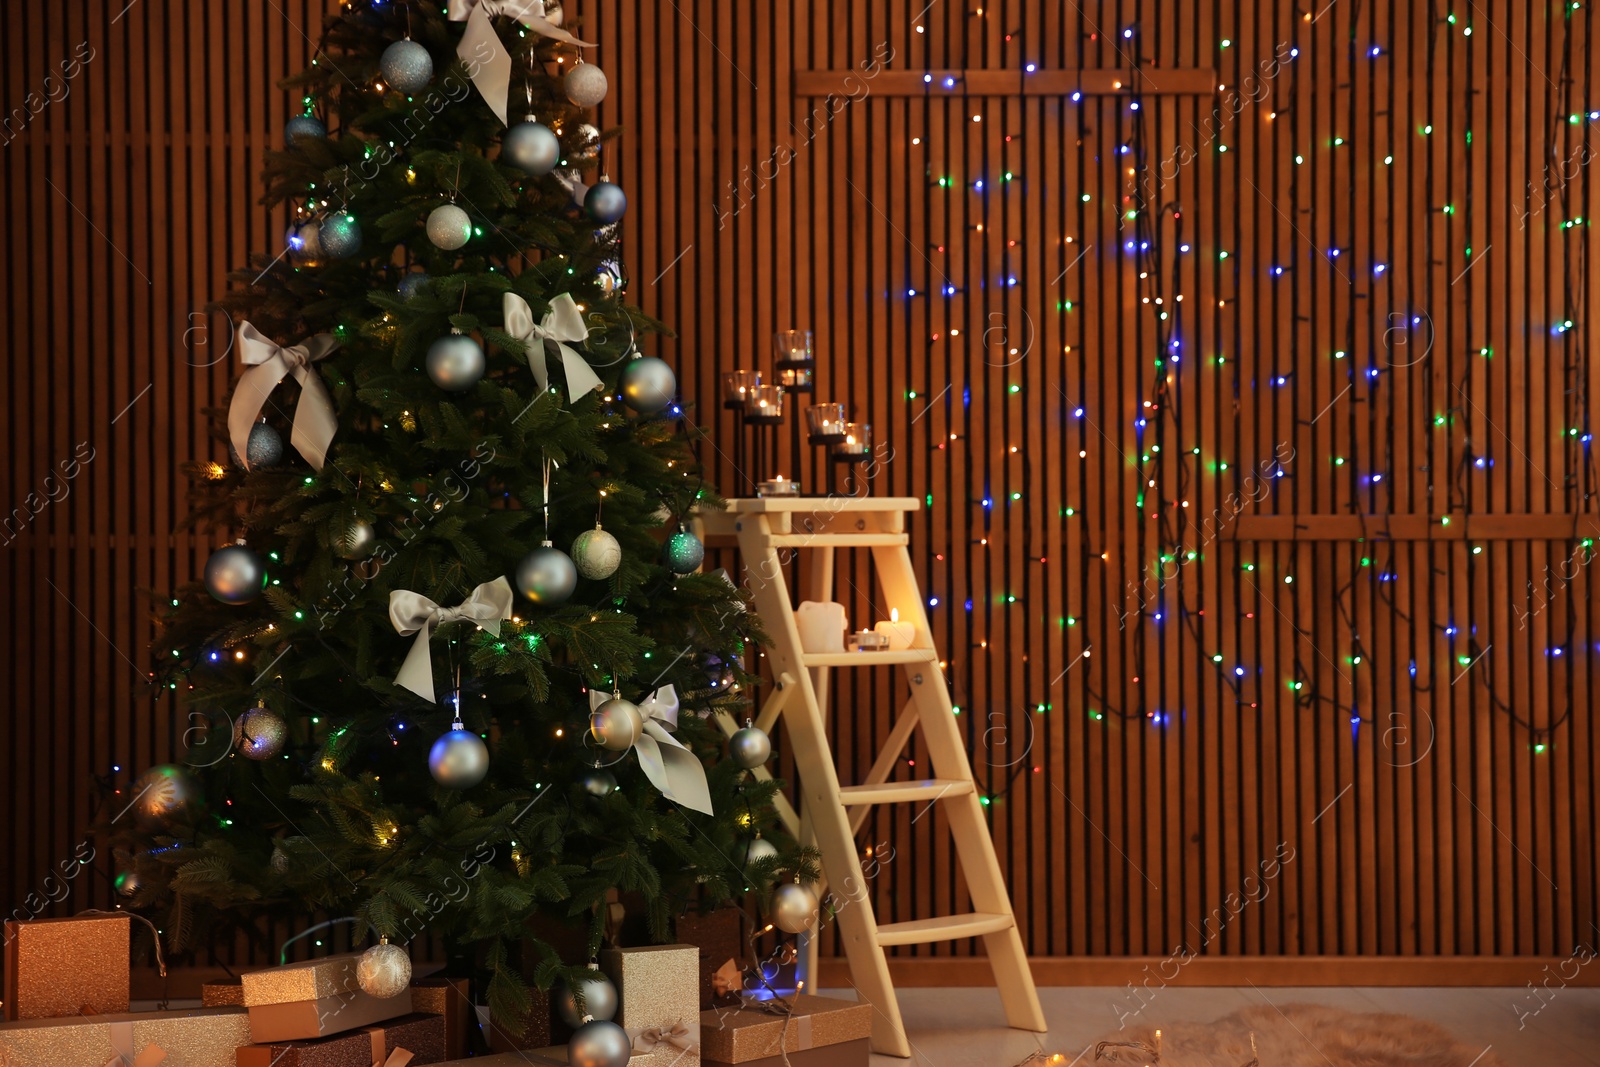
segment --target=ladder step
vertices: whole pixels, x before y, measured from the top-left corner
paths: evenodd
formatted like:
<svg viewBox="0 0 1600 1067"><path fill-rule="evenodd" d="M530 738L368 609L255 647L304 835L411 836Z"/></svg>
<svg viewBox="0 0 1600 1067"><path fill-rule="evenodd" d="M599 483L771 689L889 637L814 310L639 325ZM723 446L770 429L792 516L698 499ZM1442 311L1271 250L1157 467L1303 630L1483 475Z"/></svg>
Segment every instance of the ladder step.
<svg viewBox="0 0 1600 1067"><path fill-rule="evenodd" d="M1015 926L1012 914L973 913L937 917L880 925L877 931L877 943L882 946L921 944L960 939L1008 930Z"/></svg>
<svg viewBox="0 0 1600 1067"><path fill-rule="evenodd" d="M841 802L847 806L856 806L888 803L919 802L930 803L944 798L970 794L974 791L974 783L968 779L929 779L925 780L840 787Z"/></svg>
<svg viewBox="0 0 1600 1067"><path fill-rule="evenodd" d="M937 661L938 652L933 649L908 649L904 650L887 650L872 652L848 652L804 653L801 658L805 667L867 667L911 664Z"/></svg>
<svg viewBox="0 0 1600 1067"><path fill-rule="evenodd" d="M818 533L778 534L769 537L770 543L777 547L812 548L863 547L884 547L905 546L909 544L909 535L904 533L860 532L820 532Z"/></svg>

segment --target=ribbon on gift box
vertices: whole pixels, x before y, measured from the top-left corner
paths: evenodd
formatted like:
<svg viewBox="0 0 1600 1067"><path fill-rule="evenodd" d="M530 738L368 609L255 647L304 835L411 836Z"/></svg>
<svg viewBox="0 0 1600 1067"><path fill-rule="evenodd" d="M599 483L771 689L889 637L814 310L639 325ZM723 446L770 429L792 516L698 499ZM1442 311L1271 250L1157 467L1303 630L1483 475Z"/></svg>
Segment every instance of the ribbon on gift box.
<svg viewBox="0 0 1600 1067"><path fill-rule="evenodd" d="M519 294L507 292L503 299L503 317L506 332L524 343L529 366L541 391L550 390L550 379L545 342L550 341L557 345L565 373L569 399L573 400L604 385L589 365L567 342L581 343L587 339L589 329L570 293L562 293L553 298L543 319L536 322L529 305Z"/></svg>
<svg viewBox="0 0 1600 1067"><path fill-rule="evenodd" d="M415 1055L402 1047L388 1052L386 1035L382 1027L373 1027L370 1031L373 1067L408 1067Z"/></svg>
<svg viewBox="0 0 1600 1067"><path fill-rule="evenodd" d="M395 682L431 702L435 701L434 683L429 643L434 626L462 619L470 621L498 636L500 622L511 617L513 593L506 578L502 576L477 586L466 600L454 608L444 608L425 596L408 590L391 591L389 612L393 626L402 636L417 635Z"/></svg>
<svg viewBox="0 0 1600 1067"><path fill-rule="evenodd" d="M713 973L711 979L714 995L721 996L743 992L743 973L734 959L730 958Z"/></svg>
<svg viewBox="0 0 1600 1067"><path fill-rule="evenodd" d="M326 387L312 364L330 355L339 345L333 336L321 333L298 345L280 346L263 335L249 322L242 322L237 333L242 362L249 366L237 383L228 414L229 439L241 462L248 468L248 444L250 432L277 385L291 374L301 386L301 396L295 412L290 442L315 470L321 471L337 427L337 416Z"/></svg>
<svg viewBox="0 0 1600 1067"><path fill-rule="evenodd" d="M168 1054L160 1046L152 1043L136 1055L134 1051L134 1022L108 1023L109 1037L115 1053L107 1062L106 1067L155 1067L166 1060Z"/></svg>
<svg viewBox="0 0 1600 1067"><path fill-rule="evenodd" d="M480 93L503 124L507 123L508 95L513 62L493 26L493 18L500 15L509 16L539 35L580 47L595 47L590 43L581 41L547 17L545 0L449 0L449 18L453 21L466 21L467 25L457 51Z"/></svg>
<svg viewBox="0 0 1600 1067"><path fill-rule="evenodd" d="M679 1053L671 1062L675 1063L685 1055L699 1052L698 1020L692 1029L681 1018L668 1027L624 1028L632 1043L632 1052L636 1054L650 1054L661 1046L669 1046L678 1049Z"/></svg>
<svg viewBox="0 0 1600 1067"><path fill-rule="evenodd" d="M668 685L658 689L637 705L644 719L644 728L633 747L646 776L665 797L681 805L710 815L713 811L704 766L696 755L674 737L671 732L676 729L680 705L674 686ZM602 690L590 688L591 712L612 697Z"/></svg>

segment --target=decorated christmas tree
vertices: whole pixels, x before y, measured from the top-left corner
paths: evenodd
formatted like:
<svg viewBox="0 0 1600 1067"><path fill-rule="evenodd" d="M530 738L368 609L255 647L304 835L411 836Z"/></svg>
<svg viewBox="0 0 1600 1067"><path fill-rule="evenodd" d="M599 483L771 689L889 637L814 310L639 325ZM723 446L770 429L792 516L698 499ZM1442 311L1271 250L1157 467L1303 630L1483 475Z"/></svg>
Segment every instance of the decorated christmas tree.
<svg viewBox="0 0 1600 1067"><path fill-rule="evenodd" d="M138 819L114 826L129 907L152 915L177 953L275 918L300 926L353 916L355 945L437 938L474 959L498 1019L524 1015L530 987L577 976L577 965L529 932L531 916L581 928L592 954L602 941L608 893L638 894L653 937L666 938L673 912L766 888L805 859L752 848L775 788L743 773L768 753L760 734L726 757L713 711L746 712L752 682L739 667L755 622L725 574L698 573L704 550L687 527L693 510L719 507L681 418L672 368L640 350L662 327L625 301L621 233L625 194L603 176L604 136L586 121L607 81L553 5L355 1L329 20L310 68L287 85L304 106L266 163L264 203L293 209L285 249L238 272L220 306L236 323L238 373L226 412L214 412L218 453L193 465L193 526L219 538L202 581L161 600L157 682L186 715L188 754L134 783ZM513 966L509 949L532 940L537 966Z"/></svg>

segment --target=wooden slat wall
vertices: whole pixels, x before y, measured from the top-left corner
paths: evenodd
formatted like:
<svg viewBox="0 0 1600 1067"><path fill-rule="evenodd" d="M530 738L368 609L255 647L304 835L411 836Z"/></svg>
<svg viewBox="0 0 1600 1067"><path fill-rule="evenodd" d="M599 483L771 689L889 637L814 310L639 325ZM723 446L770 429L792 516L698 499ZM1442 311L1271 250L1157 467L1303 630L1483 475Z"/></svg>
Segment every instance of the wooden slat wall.
<svg viewBox="0 0 1600 1067"><path fill-rule="evenodd" d="M624 232L633 299L679 330L657 350L676 364L723 487L779 471L818 486L823 470L787 427L774 470L741 470L737 430L715 395L723 371L770 366L772 331L796 325L817 331L820 399L848 401L887 455L873 490L932 499L913 524L915 549L1031 952L1041 955L1564 955L1591 935L1596 913L1592 594L1581 545L1595 529L1588 352L1600 337L1589 267L1590 11L1502 0L1465 5L1452 24L1426 4L1168 0L799 3L795 0L573 0L614 88L601 118L627 128L605 163L631 196ZM0 135L9 210L0 280L9 294L5 500L22 508L81 441L95 450L61 499L5 532L6 651L4 898L19 909L90 823L90 776L129 777L177 748L184 722L139 686L148 634L137 589L168 587L195 571L209 545L171 533L182 508L176 464L209 448L194 412L223 394L231 368L194 313L250 253L278 247L284 219L256 205L255 176L289 109L276 80L307 62L323 5L307 0L248 5L160 0L70 0L5 19L4 108L21 107L83 40L96 51L63 98ZM872 892L886 922L961 909L962 891L937 815L884 811L862 831L879 860ZM842 779L863 775L900 701L887 684L851 675L835 682ZM842 598L858 623L883 617L864 564L840 566ZM104 873L72 906L108 900ZM905 954L972 955L965 943Z"/></svg>

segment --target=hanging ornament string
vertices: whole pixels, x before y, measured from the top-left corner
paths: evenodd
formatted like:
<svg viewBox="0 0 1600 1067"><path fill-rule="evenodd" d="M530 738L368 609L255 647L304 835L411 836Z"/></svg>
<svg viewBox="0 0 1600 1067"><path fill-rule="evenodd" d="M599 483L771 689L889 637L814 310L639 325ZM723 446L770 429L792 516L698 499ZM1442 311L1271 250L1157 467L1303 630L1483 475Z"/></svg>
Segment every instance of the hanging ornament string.
<svg viewBox="0 0 1600 1067"><path fill-rule="evenodd" d="M552 470L557 464L545 454L542 458L542 507L544 536L543 541L547 544L551 543L549 508L550 502Z"/></svg>

